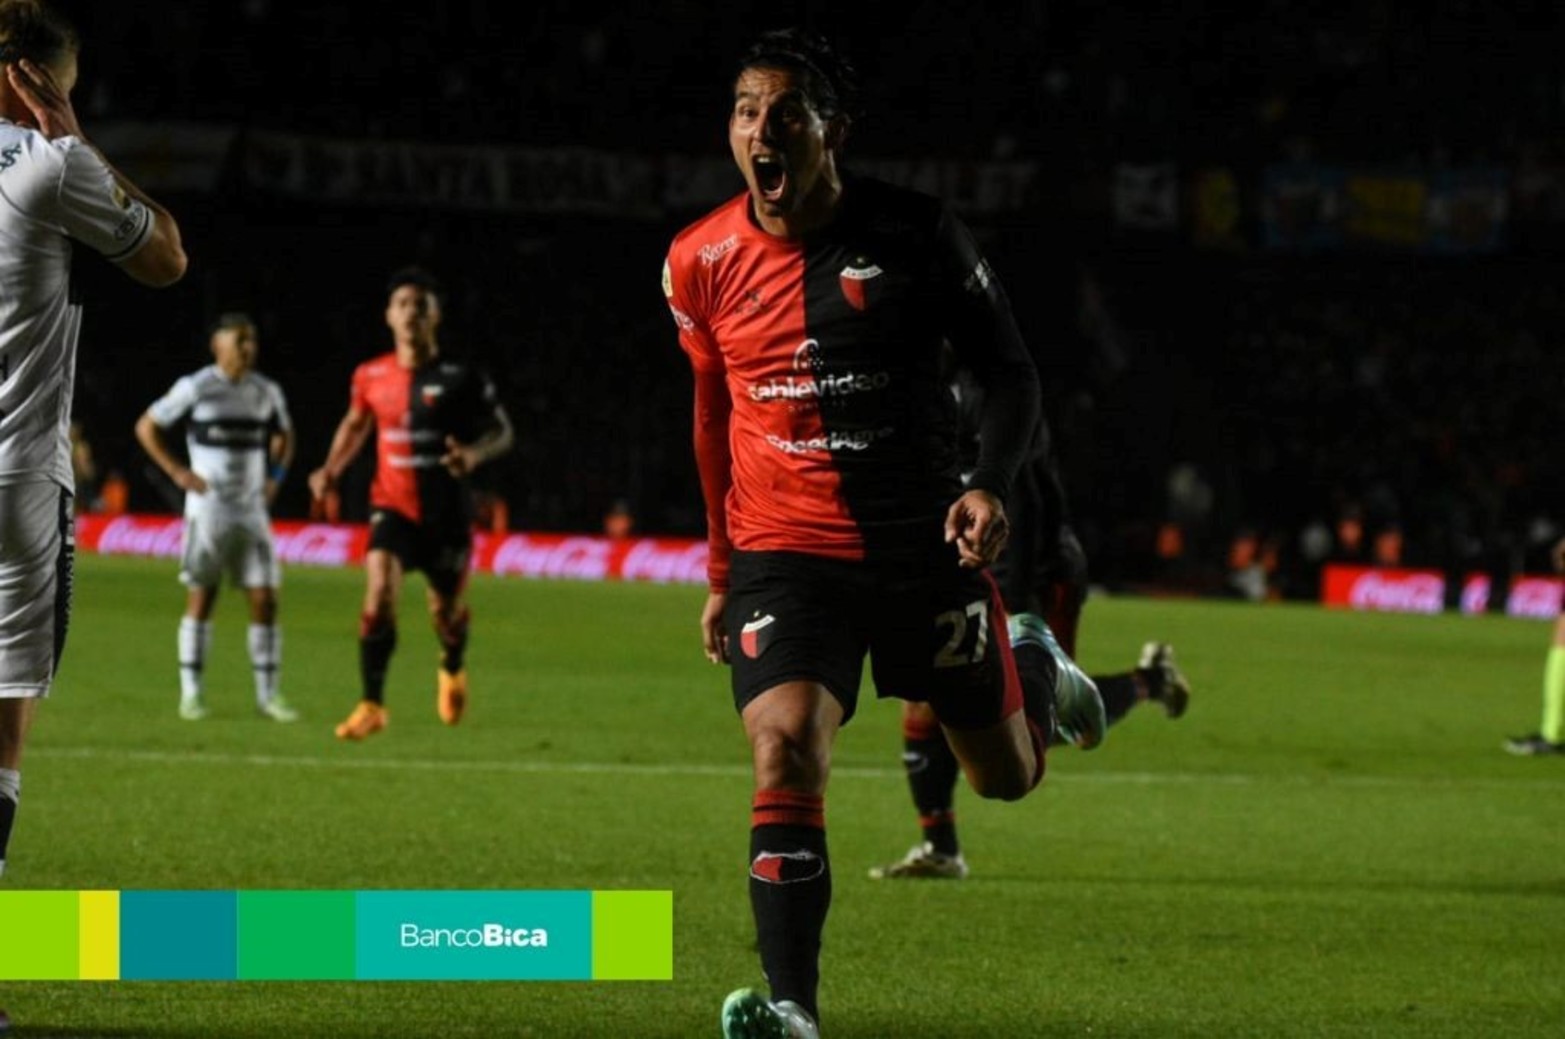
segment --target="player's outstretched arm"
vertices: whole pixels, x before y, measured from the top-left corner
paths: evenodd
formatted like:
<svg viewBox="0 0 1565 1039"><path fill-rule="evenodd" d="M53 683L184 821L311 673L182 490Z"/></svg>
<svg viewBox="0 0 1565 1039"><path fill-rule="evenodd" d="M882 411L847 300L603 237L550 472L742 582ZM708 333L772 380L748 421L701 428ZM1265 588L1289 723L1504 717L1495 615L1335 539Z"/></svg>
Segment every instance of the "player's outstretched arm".
<svg viewBox="0 0 1565 1039"><path fill-rule="evenodd" d="M342 473L355 459L366 443L373 425L373 417L369 411L350 407L337 427L325 462L310 474L308 481L312 495L317 500L324 499L336 485Z"/></svg>

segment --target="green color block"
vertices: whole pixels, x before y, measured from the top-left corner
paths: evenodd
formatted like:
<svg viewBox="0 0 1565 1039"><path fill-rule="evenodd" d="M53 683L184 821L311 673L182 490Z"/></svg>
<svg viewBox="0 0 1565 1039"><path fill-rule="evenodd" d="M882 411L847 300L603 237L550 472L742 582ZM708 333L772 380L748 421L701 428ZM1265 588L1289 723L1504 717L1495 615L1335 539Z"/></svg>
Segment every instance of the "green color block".
<svg viewBox="0 0 1565 1039"><path fill-rule="evenodd" d="M238 979L243 980L353 980L355 976L355 908L353 891L270 891L240 891L238 897Z"/></svg>
<svg viewBox="0 0 1565 1039"><path fill-rule="evenodd" d="M594 891L593 896L593 980L673 980L673 903L671 891Z"/></svg>
<svg viewBox="0 0 1565 1039"><path fill-rule="evenodd" d="M79 976L79 916L77 891L0 891L0 980L76 980Z"/></svg>

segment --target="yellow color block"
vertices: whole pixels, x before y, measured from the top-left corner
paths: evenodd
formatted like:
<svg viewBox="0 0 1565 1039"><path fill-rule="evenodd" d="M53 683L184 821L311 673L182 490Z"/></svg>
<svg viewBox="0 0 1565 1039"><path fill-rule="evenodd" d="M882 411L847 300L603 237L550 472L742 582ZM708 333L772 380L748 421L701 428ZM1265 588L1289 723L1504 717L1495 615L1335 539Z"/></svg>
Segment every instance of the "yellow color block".
<svg viewBox="0 0 1565 1039"><path fill-rule="evenodd" d="M79 964L81 980L118 980L120 968L120 896L118 891L79 891Z"/></svg>

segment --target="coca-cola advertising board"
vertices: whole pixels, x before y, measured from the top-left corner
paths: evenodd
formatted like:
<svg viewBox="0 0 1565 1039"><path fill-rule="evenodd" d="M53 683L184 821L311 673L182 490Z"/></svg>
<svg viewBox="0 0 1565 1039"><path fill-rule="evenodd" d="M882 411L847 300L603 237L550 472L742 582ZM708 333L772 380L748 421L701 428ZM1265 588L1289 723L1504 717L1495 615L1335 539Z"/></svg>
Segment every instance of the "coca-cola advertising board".
<svg viewBox="0 0 1565 1039"><path fill-rule="evenodd" d="M590 580L632 580L665 583L706 583L707 542L693 539L640 537L618 538L552 533L518 533L501 535L479 532L474 535L472 570L504 576ZM82 552L178 559L184 522L180 517L130 514L113 517L90 514L77 517L77 546ZM330 524L280 520L272 523L277 557L287 565L351 566L363 561L368 541L368 527L361 524Z"/></svg>
<svg viewBox="0 0 1565 1039"><path fill-rule="evenodd" d="M1325 567L1322 583L1322 601L1329 606L1400 612L1437 613L1444 609L1446 596L1446 577L1440 570L1381 568L1332 564ZM1565 582L1554 576L1521 575L1511 580L1507 595L1505 612L1511 616L1550 619L1559 614ZM1459 604L1462 613L1473 614L1488 611L1491 594L1491 578L1484 574L1468 574L1460 591Z"/></svg>

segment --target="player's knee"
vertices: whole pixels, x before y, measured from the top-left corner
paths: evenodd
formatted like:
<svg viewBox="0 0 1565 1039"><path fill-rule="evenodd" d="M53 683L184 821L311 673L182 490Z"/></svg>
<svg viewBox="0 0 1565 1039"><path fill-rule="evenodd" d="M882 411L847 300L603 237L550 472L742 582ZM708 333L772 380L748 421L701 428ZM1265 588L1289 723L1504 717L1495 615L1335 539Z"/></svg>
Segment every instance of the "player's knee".
<svg viewBox="0 0 1565 1039"><path fill-rule="evenodd" d="M1029 771L1019 767L1015 768L1007 767L970 776L970 784L977 795L987 800L1016 801L1026 796L1036 784Z"/></svg>
<svg viewBox="0 0 1565 1039"><path fill-rule="evenodd" d="M817 792L824 789L829 766L829 750L820 735L809 729L797 732L777 727L766 727L752 733L751 740L757 783L759 788L791 789Z"/></svg>

